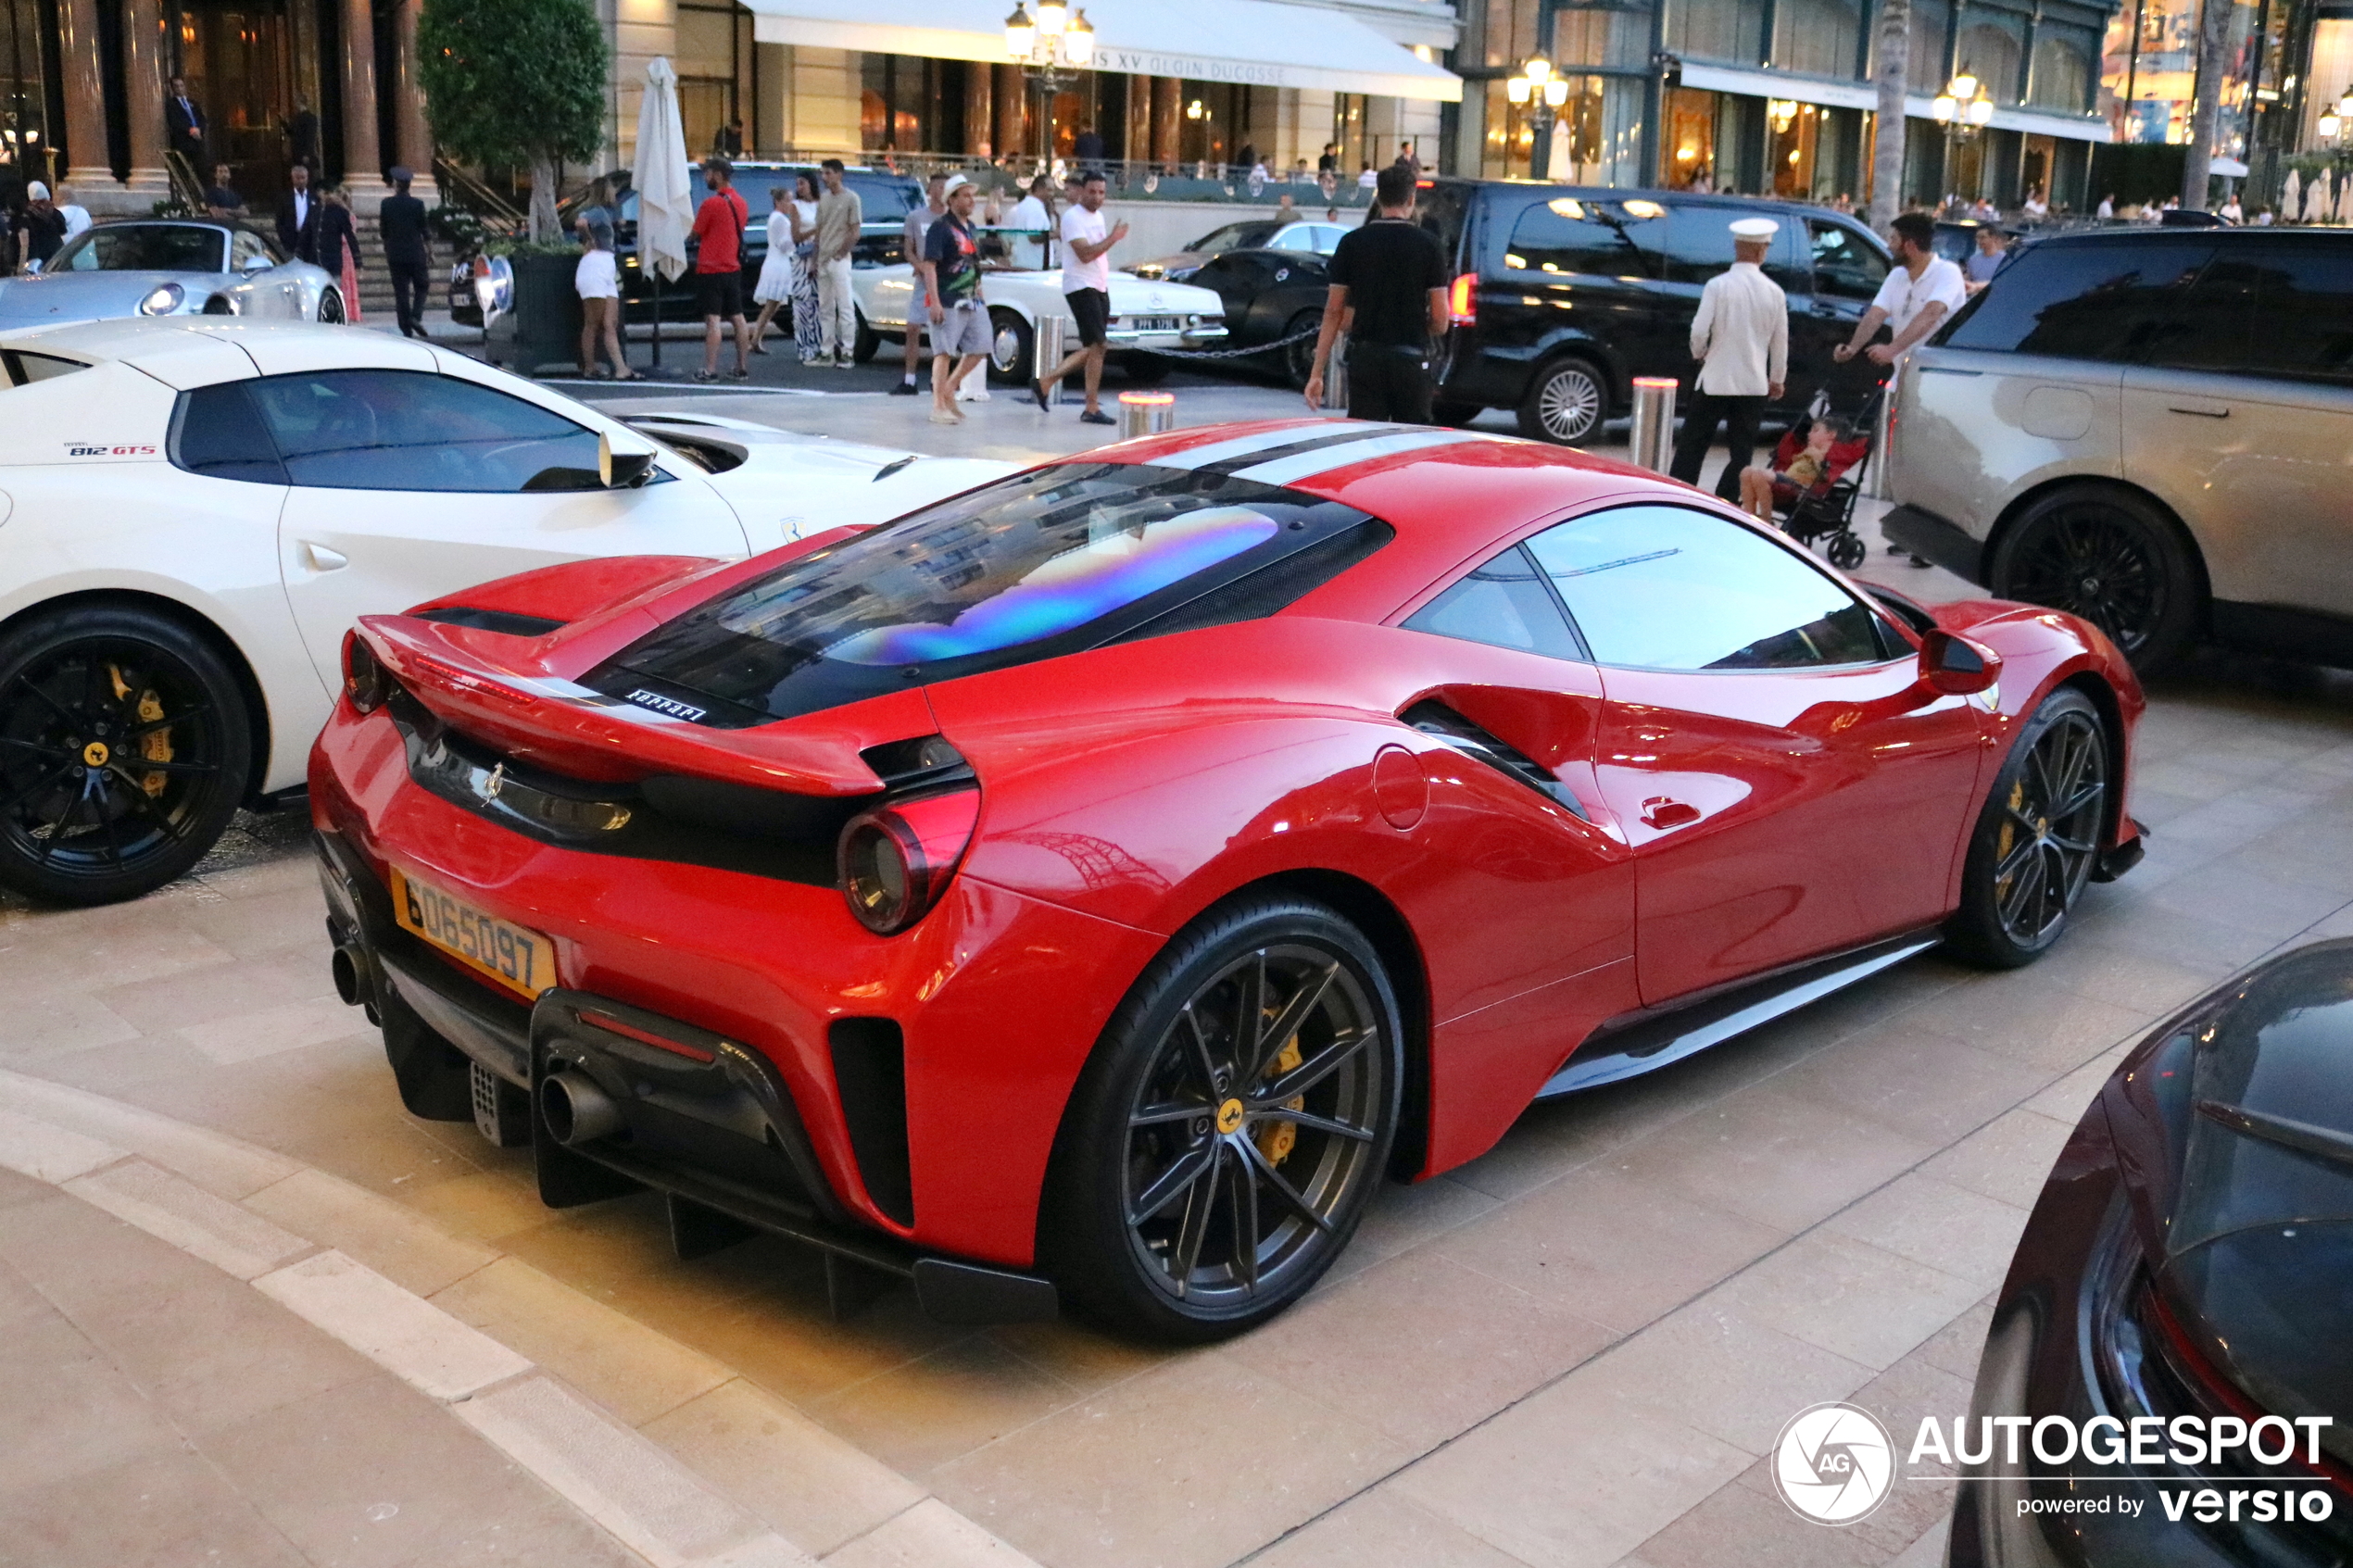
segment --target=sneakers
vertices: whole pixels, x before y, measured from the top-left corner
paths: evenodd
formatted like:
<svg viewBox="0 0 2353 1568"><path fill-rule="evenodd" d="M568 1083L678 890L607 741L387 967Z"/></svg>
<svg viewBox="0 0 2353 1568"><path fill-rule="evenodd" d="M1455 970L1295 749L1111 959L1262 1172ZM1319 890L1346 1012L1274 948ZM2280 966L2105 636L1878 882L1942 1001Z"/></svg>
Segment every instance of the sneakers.
<svg viewBox="0 0 2353 1568"><path fill-rule="evenodd" d="M836 354L834 368L840 370L849 370L853 368L854 360L851 354L846 351Z"/></svg>
<svg viewBox="0 0 2353 1568"><path fill-rule="evenodd" d="M698 368L692 371L691 378L694 382L706 383L714 382L718 379L714 372L707 369Z"/></svg>
<svg viewBox="0 0 2353 1568"><path fill-rule="evenodd" d="M750 372L747 367L737 367L725 372L727 380L740 382L749 381L750 377Z"/></svg>
<svg viewBox="0 0 2353 1568"><path fill-rule="evenodd" d="M1116 425L1118 421L1115 418L1098 409L1094 410L1082 411L1078 417L1079 422L1105 426Z"/></svg>
<svg viewBox="0 0 2353 1568"><path fill-rule="evenodd" d="M912 396L918 394L919 388L916 383L903 380L891 388L888 395L895 396Z"/></svg>

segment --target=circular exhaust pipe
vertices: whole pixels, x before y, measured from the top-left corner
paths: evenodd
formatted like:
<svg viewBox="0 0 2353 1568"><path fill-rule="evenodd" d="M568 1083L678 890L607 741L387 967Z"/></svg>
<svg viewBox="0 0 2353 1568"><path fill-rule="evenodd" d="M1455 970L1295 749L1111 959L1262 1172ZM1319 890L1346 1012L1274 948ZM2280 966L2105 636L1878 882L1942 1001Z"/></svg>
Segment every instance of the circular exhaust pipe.
<svg viewBox="0 0 2353 1568"><path fill-rule="evenodd" d="M623 1131L625 1124L620 1110L593 1081L581 1073L566 1071L544 1079L540 1086L540 1110L548 1131L560 1145L571 1147L610 1136Z"/></svg>
<svg viewBox="0 0 2353 1568"><path fill-rule="evenodd" d="M372 961L365 949L354 944L335 947L331 957L331 975L337 996L346 1005L356 1006L371 1003L373 999L373 983Z"/></svg>

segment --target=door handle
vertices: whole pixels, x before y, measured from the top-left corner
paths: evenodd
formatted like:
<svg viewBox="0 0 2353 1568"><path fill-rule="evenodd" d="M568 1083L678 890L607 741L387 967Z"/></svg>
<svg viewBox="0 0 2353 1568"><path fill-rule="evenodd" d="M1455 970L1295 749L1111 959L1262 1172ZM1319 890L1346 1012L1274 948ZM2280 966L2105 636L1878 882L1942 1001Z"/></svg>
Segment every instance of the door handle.
<svg viewBox="0 0 2353 1568"><path fill-rule="evenodd" d="M309 541L304 541L302 546L307 563L315 571L325 572L340 570L348 565L348 558L342 553Z"/></svg>
<svg viewBox="0 0 2353 1568"><path fill-rule="evenodd" d="M1641 819L1646 826L1658 830L1669 829L1697 821L1701 815L1699 808L1667 797L1646 798L1642 804Z"/></svg>
<svg viewBox="0 0 2353 1568"><path fill-rule="evenodd" d="M2227 404L2214 403L2186 403L2178 405L2168 404L2168 411L2198 417L2221 419L2229 417L2230 408Z"/></svg>

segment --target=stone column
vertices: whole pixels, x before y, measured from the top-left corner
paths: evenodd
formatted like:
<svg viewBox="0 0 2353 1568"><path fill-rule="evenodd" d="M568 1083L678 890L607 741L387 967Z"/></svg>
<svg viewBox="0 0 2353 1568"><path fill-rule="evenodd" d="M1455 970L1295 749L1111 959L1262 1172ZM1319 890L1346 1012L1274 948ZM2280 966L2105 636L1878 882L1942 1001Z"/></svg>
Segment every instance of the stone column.
<svg viewBox="0 0 2353 1568"><path fill-rule="evenodd" d="M414 176L411 193L431 207L438 203L437 183L433 170L434 146L418 71L417 32L422 0L400 0L396 19L396 56L393 64L393 90L396 95L396 125L399 139L393 162L409 168Z"/></svg>
<svg viewBox="0 0 2353 1568"><path fill-rule="evenodd" d="M1025 156L1030 153L1026 114L1027 92L1022 68L1013 64L997 64L992 67L995 103L993 148L998 157L1009 153Z"/></svg>
<svg viewBox="0 0 2353 1568"><path fill-rule="evenodd" d="M965 90L963 109L963 147L966 154L976 154L985 144L991 157L997 152L992 134L993 69L988 63L970 62L965 65Z"/></svg>
<svg viewBox="0 0 2353 1568"><path fill-rule="evenodd" d="M374 217L386 192L382 177L383 160L380 153L373 24L371 0L342 0L341 30L344 136L344 183L356 215ZM132 4L155 4L157 0L132 0Z"/></svg>
<svg viewBox="0 0 2353 1568"><path fill-rule="evenodd" d="M139 209L171 194L164 158L166 95L164 14L162 0L124 0L122 22L125 113L129 136L130 178L124 194Z"/></svg>
<svg viewBox="0 0 2353 1568"><path fill-rule="evenodd" d="M1181 79L1163 76L1152 79L1152 160L1172 167L1179 158L1183 106Z"/></svg>
<svg viewBox="0 0 2353 1568"><path fill-rule="evenodd" d="M93 200L102 200L118 190L110 164L104 110L104 77L98 38L97 0L62 0L58 11L69 163L63 174L94 213L99 208Z"/></svg>
<svg viewBox="0 0 2353 1568"><path fill-rule="evenodd" d="M1132 74L1125 77L1126 106L1121 158L1133 162L1149 160L1151 145L1151 79L1149 75Z"/></svg>

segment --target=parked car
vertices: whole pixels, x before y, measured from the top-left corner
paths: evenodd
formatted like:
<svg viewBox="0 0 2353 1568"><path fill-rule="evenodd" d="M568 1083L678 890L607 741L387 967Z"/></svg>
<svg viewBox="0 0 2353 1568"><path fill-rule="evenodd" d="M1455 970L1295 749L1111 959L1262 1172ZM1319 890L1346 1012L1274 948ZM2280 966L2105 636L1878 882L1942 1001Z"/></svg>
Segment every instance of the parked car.
<svg viewBox="0 0 2353 1568"><path fill-rule="evenodd" d="M1886 372L1862 357L1840 367L1830 357L1865 314L1892 264L1884 245L1860 221L1806 204L1728 196L1438 178L1420 189L1421 223L1438 237L1449 258L1453 321L1436 365L1438 413L1444 422L1465 422L1482 408L1513 408L1525 435L1567 444L1588 440L1629 404L1634 376L1669 376L1693 383L1688 333L1705 282L1732 264L1731 220L1749 216L1771 217L1781 224L1765 269L1789 295L1790 347L1786 395L1768 417L1794 419L1824 390L1841 412L1860 413Z"/></svg>
<svg viewBox="0 0 2353 1568"><path fill-rule="evenodd" d="M348 315L339 282L320 267L285 257L273 239L243 225L182 220L103 222L72 238L35 273L0 282L0 331L21 330L97 319L221 315L260 320L342 322Z"/></svg>
<svg viewBox="0 0 2353 1568"><path fill-rule="evenodd" d="M1895 508L1881 524L1888 539L2005 596L2059 607L2100 625L2142 669L2157 667L2200 637L2353 666L2353 527L2348 527L2343 458L2353 438L2353 234L2305 229L2070 232L2030 245L1901 371L1888 470Z"/></svg>
<svg viewBox="0 0 2353 1568"><path fill-rule="evenodd" d="M731 558L845 523L874 523L1011 469L744 429L701 417L648 421L641 434L584 405L459 355L384 333L186 317L0 332L0 885L60 902L98 903L133 897L180 875L209 848L240 804L263 804L302 785L304 759L339 684L340 639L355 618L528 568L619 555Z"/></svg>
<svg viewBox="0 0 2353 1568"><path fill-rule="evenodd" d="M1961 1449L1988 1456L1963 1467L1950 1533L1949 1568L2028 1564L2098 1568L2328 1568L2353 1553L2353 940L2296 948L2223 983L2153 1031L2109 1076L2067 1143L2037 1200L1996 1300ZM2038 1441L2005 1452L1982 1441L1987 1421L2033 1428Z"/></svg>
<svg viewBox="0 0 2353 1568"><path fill-rule="evenodd" d="M1319 324L1329 286L1327 256L1299 250L1247 247L1227 250L1187 274L1190 284L1214 292L1222 302L1228 347L1291 342L1266 357L1280 367L1294 387L1304 388L1313 367L1315 341L1312 335Z"/></svg>
<svg viewBox="0 0 2353 1568"><path fill-rule="evenodd" d="M1689 487L1578 453L1482 433L1301 419L1187 430L1049 461L856 537L828 536L681 581L674 563L565 569L467 591L454 602L566 624L534 637L436 614L365 616L346 648L346 694L313 753L311 799L345 999L373 1006L407 1105L534 1148L540 1193L558 1205L649 1185L689 1252L763 1227L912 1280L925 1308L957 1322L1050 1314L1063 1296L1127 1330L1178 1340L1235 1334L1294 1302L1337 1258L1383 1173L1432 1175L1486 1151L1530 1103L1648 1073L1937 945L1986 966L2025 964L2059 941L2086 882L2126 871L2141 851L2125 793L2140 688L2105 637L2071 617L1980 600L1931 610L1857 588L1769 527Z"/></svg>
<svg viewBox="0 0 2353 1568"><path fill-rule="evenodd" d="M1255 220L1227 224L1189 244L1183 251L1141 262L1129 269L1137 277L1175 282L1191 281L1192 274L1210 261L1231 251L1245 249L1274 249L1329 256L1352 224L1302 220Z"/></svg>
<svg viewBox="0 0 2353 1568"><path fill-rule="evenodd" d="M996 384L1026 384L1033 374L1034 324L1049 315L1062 320L1067 347L1077 348L1076 324L1062 290L1062 270L1033 265L1043 254L1032 232L985 226L979 230L983 270L982 293L994 332L987 375ZM1115 268L1110 272L1110 358L1132 382L1154 382L1164 376L1170 362L1157 351L1219 347L1228 334L1217 294L1184 283L1146 282ZM902 262L853 271L858 323L857 359L870 359L882 341L902 342L912 288L912 267Z"/></svg>

